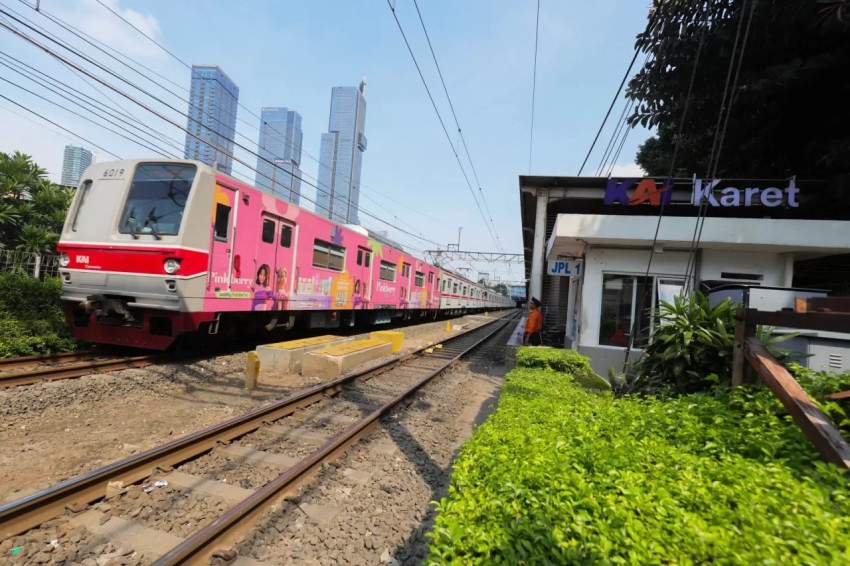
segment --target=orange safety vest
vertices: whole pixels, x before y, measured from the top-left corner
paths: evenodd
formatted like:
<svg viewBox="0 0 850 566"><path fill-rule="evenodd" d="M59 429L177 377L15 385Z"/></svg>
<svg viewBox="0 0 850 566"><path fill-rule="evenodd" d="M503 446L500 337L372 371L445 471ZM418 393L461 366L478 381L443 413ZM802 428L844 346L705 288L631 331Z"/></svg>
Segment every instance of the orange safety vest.
<svg viewBox="0 0 850 566"><path fill-rule="evenodd" d="M539 309L534 309L536 310L531 311L526 321L525 331L529 333L536 333L542 331L542 316Z"/></svg>

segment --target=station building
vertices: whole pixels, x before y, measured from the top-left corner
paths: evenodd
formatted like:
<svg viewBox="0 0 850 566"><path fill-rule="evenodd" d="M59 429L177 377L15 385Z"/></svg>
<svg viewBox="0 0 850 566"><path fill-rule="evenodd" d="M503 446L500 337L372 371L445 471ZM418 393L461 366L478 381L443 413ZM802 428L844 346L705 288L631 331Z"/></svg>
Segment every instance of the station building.
<svg viewBox="0 0 850 566"><path fill-rule="evenodd" d="M638 358L656 323L648 311L685 290L700 289L716 299L728 296L762 310L794 309L794 298L826 295L826 289L809 287L814 275L850 251L850 210L825 182L797 180L678 179L519 176L526 277L529 282L529 295L543 300L544 337L549 344L575 349L589 357L595 371L605 376L610 366L621 372L631 331L636 329L630 360ZM831 363L817 369L850 370L847 336L810 332L807 343L794 347L814 354L813 343Z"/></svg>

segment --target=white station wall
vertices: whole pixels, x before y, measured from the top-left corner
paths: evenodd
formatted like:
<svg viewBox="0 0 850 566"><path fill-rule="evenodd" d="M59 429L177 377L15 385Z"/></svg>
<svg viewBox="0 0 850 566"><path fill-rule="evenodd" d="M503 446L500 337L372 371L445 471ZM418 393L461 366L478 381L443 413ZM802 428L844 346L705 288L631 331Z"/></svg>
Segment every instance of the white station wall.
<svg viewBox="0 0 850 566"><path fill-rule="evenodd" d="M585 256L585 270L581 293L579 346L599 347L599 328L602 304L603 273L617 273L643 276L646 272L650 254L649 250L619 249L590 247ZM783 286L788 266L789 254L748 252L703 249L700 279L721 280L721 272L760 274L765 278L758 283L767 286ZM688 263L688 252L665 251L653 254L650 275L683 277ZM615 350L623 348L612 346Z"/></svg>
<svg viewBox="0 0 850 566"><path fill-rule="evenodd" d="M585 273L582 286L581 309L581 326L579 337L579 346L598 346L602 301L603 273L618 273L645 276L650 254L649 250L639 250L590 248L585 255ZM650 275L684 276L688 260L688 252L665 252L653 254Z"/></svg>

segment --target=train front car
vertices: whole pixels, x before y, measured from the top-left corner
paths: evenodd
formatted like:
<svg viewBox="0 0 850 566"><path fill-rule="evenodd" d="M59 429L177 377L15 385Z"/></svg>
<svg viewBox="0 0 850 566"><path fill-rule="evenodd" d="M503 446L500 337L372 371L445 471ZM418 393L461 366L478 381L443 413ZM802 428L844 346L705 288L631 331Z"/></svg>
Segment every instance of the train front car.
<svg viewBox="0 0 850 566"><path fill-rule="evenodd" d="M209 260L210 219L209 210L214 177L213 170L198 162L169 160L163 161L129 160L94 164L85 171L69 211L58 246L63 293L68 318L78 339L90 342L166 350L183 333L192 331L213 317L202 310L205 281Z"/></svg>

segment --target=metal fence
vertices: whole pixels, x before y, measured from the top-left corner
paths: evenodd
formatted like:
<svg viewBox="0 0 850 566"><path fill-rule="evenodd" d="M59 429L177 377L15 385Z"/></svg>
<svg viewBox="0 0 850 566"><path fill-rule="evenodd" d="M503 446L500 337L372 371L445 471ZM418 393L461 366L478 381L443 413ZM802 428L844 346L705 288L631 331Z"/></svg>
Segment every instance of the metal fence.
<svg viewBox="0 0 850 566"><path fill-rule="evenodd" d="M15 272L38 278L47 275L58 276L58 254L40 254L10 250L0 250L0 273Z"/></svg>

